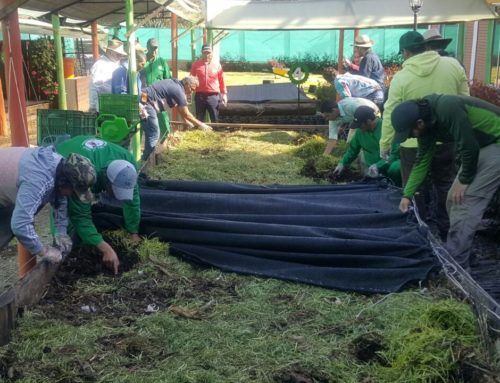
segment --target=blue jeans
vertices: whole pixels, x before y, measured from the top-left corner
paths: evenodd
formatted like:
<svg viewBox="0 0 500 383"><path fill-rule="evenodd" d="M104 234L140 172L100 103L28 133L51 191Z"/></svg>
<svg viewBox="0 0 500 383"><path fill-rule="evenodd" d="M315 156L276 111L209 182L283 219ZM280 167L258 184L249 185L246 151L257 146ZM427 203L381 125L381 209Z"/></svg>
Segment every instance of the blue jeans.
<svg viewBox="0 0 500 383"><path fill-rule="evenodd" d="M154 150L159 140L160 133L159 122L157 117L157 113L153 106L149 103L144 106L148 115L147 119L141 120L141 128L143 132L145 138L145 142L144 149L141 159L142 161L146 161Z"/></svg>

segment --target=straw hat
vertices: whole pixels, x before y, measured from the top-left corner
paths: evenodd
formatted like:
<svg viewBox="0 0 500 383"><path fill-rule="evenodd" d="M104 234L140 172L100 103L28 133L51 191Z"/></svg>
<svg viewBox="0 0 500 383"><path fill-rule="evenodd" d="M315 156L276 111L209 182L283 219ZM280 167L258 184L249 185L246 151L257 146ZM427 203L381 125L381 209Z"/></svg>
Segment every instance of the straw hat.
<svg viewBox="0 0 500 383"><path fill-rule="evenodd" d="M373 46L374 44L373 40L370 39L368 35L360 35L355 38L355 40L353 46L360 47L368 48Z"/></svg>
<svg viewBox="0 0 500 383"><path fill-rule="evenodd" d="M106 50L110 50L122 56L127 56L127 54L124 49L123 43L117 40L116 40L113 39L108 42Z"/></svg>

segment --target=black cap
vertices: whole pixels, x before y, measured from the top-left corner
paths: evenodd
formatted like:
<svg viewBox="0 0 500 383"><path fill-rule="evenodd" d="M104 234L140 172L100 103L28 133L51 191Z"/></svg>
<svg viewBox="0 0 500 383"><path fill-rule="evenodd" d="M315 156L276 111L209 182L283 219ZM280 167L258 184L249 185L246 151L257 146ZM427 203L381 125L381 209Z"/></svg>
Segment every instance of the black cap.
<svg viewBox="0 0 500 383"><path fill-rule="evenodd" d="M362 105L357 108L353 116L353 120L350 125L350 129L355 129L360 128L362 124L367 122L368 120L372 120L376 118L375 113L375 112L371 107L364 105Z"/></svg>
<svg viewBox="0 0 500 383"><path fill-rule="evenodd" d="M159 46L158 42L156 38L149 38L147 42L147 48L148 50L154 48L158 48Z"/></svg>
<svg viewBox="0 0 500 383"><path fill-rule="evenodd" d="M391 118L392 125L395 131L394 143L398 144L404 142L409 136L411 130L415 127L417 122L420 118L420 111L418 106L416 102L412 101L407 101L402 103L401 103L394 109L392 113Z"/></svg>
<svg viewBox="0 0 500 383"><path fill-rule="evenodd" d="M416 31L409 31L402 35L399 40L399 52L401 53L403 49L406 49L412 51L424 45L425 43L423 35Z"/></svg>

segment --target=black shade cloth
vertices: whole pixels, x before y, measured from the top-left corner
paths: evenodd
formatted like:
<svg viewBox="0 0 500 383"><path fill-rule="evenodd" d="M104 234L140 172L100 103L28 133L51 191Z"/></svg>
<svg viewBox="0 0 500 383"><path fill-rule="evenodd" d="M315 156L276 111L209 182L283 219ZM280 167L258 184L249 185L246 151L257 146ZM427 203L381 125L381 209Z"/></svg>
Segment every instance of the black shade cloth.
<svg viewBox="0 0 500 383"><path fill-rule="evenodd" d="M229 102L233 103L237 102L242 103L252 103L275 102L297 102L298 97L298 93L301 101L314 101L309 99L302 89L298 89L296 85L288 83L282 84L271 84L249 85L229 86L227 87Z"/></svg>
<svg viewBox="0 0 500 383"><path fill-rule="evenodd" d="M7 246L10 241L13 237L13 234L11 230L11 219L13 208L11 207L0 207L0 250Z"/></svg>
<svg viewBox="0 0 500 383"><path fill-rule="evenodd" d="M397 211L401 194L398 189L372 184L359 184L320 186L258 186L210 182L172 181L149 181L141 189L142 220L140 233L157 237L169 242L171 252L188 260L225 270L311 284L331 288L368 293L382 293L398 291L410 282L424 280L436 265L436 261L427 242L424 229L408 222L406 217ZM120 226L122 219L120 206L107 202L94 207L94 219L99 228L115 228Z"/></svg>

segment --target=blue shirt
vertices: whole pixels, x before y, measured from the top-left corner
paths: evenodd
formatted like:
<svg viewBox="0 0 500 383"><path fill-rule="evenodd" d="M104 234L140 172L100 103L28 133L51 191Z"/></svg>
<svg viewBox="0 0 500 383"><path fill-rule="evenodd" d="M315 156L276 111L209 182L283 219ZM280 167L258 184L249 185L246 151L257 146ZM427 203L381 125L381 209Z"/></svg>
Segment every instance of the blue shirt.
<svg viewBox="0 0 500 383"><path fill-rule="evenodd" d="M384 84L385 72L382 64L378 56L371 50L369 50L360 62L360 66L358 74L372 79L376 81L384 89Z"/></svg>
<svg viewBox="0 0 500 383"><path fill-rule="evenodd" d="M56 153L53 146L30 149L26 149L19 162L18 175L17 181L18 189L16 197L15 206L11 219L11 230L21 244L32 254L36 254L42 251L43 246L34 228L34 216L45 204L49 202L54 206L55 200L55 183L56 169L63 157ZM67 204L67 198L60 196L59 201L58 208L54 210L56 230L57 234L66 234L66 230L68 225Z"/></svg>
<svg viewBox="0 0 500 383"><path fill-rule="evenodd" d="M187 100L185 92L184 87L180 81L176 79L167 79L158 81L149 86L145 87L142 91L143 93L147 93L148 97L148 103L158 103L161 108L162 102L166 102L171 109L176 106L180 107L187 106Z"/></svg>
<svg viewBox="0 0 500 383"><path fill-rule="evenodd" d="M128 74L128 70L126 65L122 65L117 69L113 72L111 84L112 84L112 90L111 88L113 94L130 94L129 89ZM141 72L137 72L137 82L138 94L142 93L141 92L142 84L142 76Z"/></svg>
<svg viewBox="0 0 500 383"><path fill-rule="evenodd" d="M334 80L334 85L337 92L341 98L353 97L370 98L368 97L376 92L382 93L382 88L376 81L365 76L355 75L350 74L352 73L344 73L346 74L337 75Z"/></svg>

